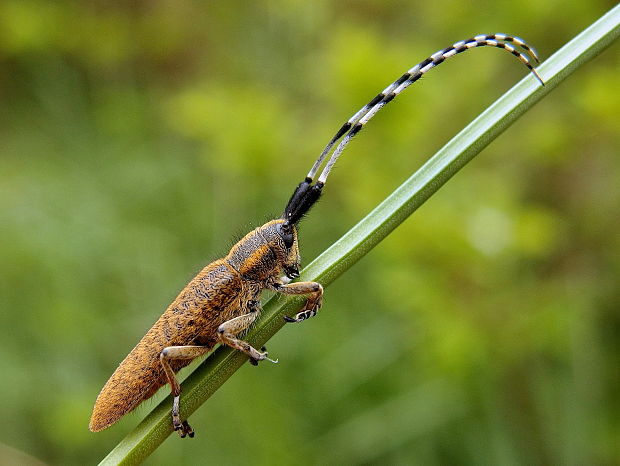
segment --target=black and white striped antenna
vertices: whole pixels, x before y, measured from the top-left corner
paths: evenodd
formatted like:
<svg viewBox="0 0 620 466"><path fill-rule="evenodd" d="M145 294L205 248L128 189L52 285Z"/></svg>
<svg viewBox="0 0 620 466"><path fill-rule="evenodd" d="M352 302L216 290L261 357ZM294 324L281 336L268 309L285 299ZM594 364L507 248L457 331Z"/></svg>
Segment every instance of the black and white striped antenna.
<svg viewBox="0 0 620 466"><path fill-rule="evenodd" d="M532 72L543 86L544 82L532 64L539 64L539 58L534 48L529 45L521 38L500 33L486 35L478 35L472 38L454 43L449 47L435 53L410 69L376 96L356 113L343 125L329 142L316 160L304 181L299 184L289 201L283 215L287 225L294 225L304 216L318 199L330 173L334 165L350 141L364 126L382 108L408 87L419 79L426 73L449 58L470 49L483 46L489 46L503 49L511 53ZM333 152L324 167L316 183L312 184L317 173L330 152ZM331 149L340 141L334 150Z"/></svg>

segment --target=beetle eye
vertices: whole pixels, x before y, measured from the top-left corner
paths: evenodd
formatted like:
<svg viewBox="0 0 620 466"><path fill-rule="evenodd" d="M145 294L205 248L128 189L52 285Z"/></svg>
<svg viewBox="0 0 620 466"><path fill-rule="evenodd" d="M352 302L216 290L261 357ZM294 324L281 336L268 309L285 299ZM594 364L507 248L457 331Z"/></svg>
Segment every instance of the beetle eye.
<svg viewBox="0 0 620 466"><path fill-rule="evenodd" d="M293 233L292 228L285 226L279 226L278 229L280 235L286 247L286 248L290 249L292 246L294 241L294 237Z"/></svg>

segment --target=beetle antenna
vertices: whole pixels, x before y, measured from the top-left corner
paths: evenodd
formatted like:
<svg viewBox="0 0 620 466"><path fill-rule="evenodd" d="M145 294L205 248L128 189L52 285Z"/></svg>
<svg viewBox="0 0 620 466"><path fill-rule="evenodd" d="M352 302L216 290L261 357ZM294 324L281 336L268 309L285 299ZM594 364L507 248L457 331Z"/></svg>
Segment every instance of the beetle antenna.
<svg viewBox="0 0 620 466"><path fill-rule="evenodd" d="M530 70L543 86L544 82L532 64L540 62L536 50L519 37L498 33L486 35L478 35L472 38L455 43L451 46L435 53L410 69L376 96L349 119L332 138L318 157L304 181L298 186L290 199L283 216L287 220L287 224L295 224L304 216L318 199L331 170L339 157L350 141L377 112L404 90L419 79L426 73L447 59L467 50L483 46L490 46L504 49L513 55ZM320 175L315 185L311 185L313 180L327 156L342 137L343 139L336 147Z"/></svg>
<svg viewBox="0 0 620 466"><path fill-rule="evenodd" d="M307 177L296 188L287 205L284 212L283 217L286 221L284 225L285 230L290 228L290 226L298 223L301 219L319 199L324 184L320 182L312 185L312 179Z"/></svg>
<svg viewBox="0 0 620 466"><path fill-rule="evenodd" d="M470 49L483 46L490 46L504 49L512 54L532 72L543 86L544 82L533 66L531 62L540 63L536 50L519 37L497 33L488 35L479 35L469 39L457 42L451 46L435 53L409 70L375 97L348 120L340 129L327 145L309 172L308 177L313 179L324 159L338 140L344 136L344 138L336 148L319 178L324 184L337 159L348 143L377 112L404 90L419 79L430 70L449 58ZM514 44L522 49L524 53L509 43Z"/></svg>

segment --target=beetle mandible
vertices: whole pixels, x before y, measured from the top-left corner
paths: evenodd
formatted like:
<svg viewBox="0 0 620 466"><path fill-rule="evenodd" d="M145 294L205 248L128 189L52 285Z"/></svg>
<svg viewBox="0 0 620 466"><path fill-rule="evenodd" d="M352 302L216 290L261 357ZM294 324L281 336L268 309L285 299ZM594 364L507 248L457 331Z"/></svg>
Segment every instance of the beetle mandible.
<svg viewBox="0 0 620 466"><path fill-rule="evenodd" d="M100 431L110 426L145 400L153 396L160 387L169 383L173 397L172 427L182 437L194 437L194 432L186 420L182 420L179 413L181 387L174 374L194 359L209 352L218 344L224 344L243 352L255 366L262 360L278 362L269 358L267 352L258 350L239 338L260 315L260 296L263 290L272 290L282 294L308 296L306 303L294 317L283 317L288 322L300 322L314 316L322 305L323 291L321 284L314 282L287 282L299 276L300 261L297 225L319 198L331 169L348 143L379 110L427 72L452 56L475 47L490 46L504 49L515 56L545 85L530 61L539 62L536 51L520 38L499 33L477 36L454 44L435 53L409 70L375 97L344 124L326 146L303 181L296 187L281 217L254 229L233 246L228 255L208 265L192 279L110 377L97 398L89 425L90 431ZM329 152L333 152L316 182L313 181Z"/></svg>

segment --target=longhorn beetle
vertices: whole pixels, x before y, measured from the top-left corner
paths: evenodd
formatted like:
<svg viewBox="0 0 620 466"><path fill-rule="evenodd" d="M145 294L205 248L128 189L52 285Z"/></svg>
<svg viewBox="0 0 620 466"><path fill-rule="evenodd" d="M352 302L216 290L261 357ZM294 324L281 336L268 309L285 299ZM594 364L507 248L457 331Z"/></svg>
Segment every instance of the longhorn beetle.
<svg viewBox="0 0 620 466"><path fill-rule="evenodd" d="M531 64L540 62L535 50L519 37L498 34L480 35L461 41L435 53L406 72L350 118L331 139L314 164L305 179L296 187L281 217L254 229L233 246L228 255L209 264L192 279L110 377L97 398L89 425L91 431L104 430L149 397L168 382L173 396L172 412L172 427L182 436L194 437L194 432L186 420L181 419L179 413L180 386L175 376L176 372L196 358L210 351L218 343L230 346L246 354L253 366L264 360L275 363L264 350L260 351L238 337L260 316L260 293L266 289L289 295L304 295L309 296L304 306L294 317L284 316L286 322L300 322L314 316L322 305L323 291L321 284L314 282L288 282L299 276L300 261L297 226L300 220L318 200L331 170L348 143L378 111L426 73L450 57L475 47L488 46L504 49L513 55L530 70L544 86L542 79ZM342 137L315 183L313 181L328 154Z"/></svg>

